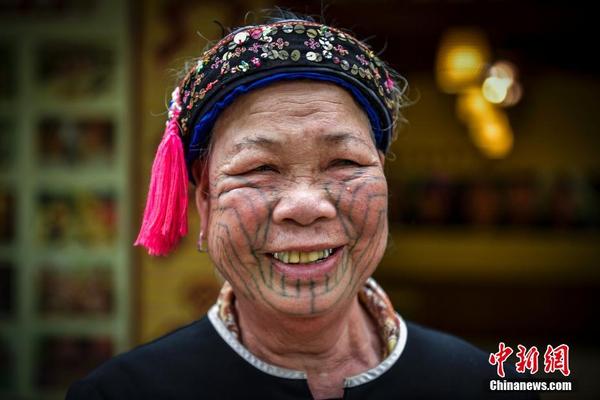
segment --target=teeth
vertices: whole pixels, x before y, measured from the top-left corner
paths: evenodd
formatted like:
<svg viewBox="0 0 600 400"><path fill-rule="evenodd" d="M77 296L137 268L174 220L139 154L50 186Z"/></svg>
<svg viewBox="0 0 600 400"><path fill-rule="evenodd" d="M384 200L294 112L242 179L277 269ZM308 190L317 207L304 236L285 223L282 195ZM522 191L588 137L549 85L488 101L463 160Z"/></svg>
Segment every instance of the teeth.
<svg viewBox="0 0 600 400"><path fill-rule="evenodd" d="M300 261L299 252L295 251L291 251L293 252L290 252L289 261L289 263L297 263Z"/></svg>
<svg viewBox="0 0 600 400"><path fill-rule="evenodd" d="M327 249L322 251L302 252L297 251L283 252L277 252L273 254L273 257L283 262L288 263L309 263L313 262L329 257L332 253L334 249Z"/></svg>
<svg viewBox="0 0 600 400"><path fill-rule="evenodd" d="M302 263L306 263L314 260L309 260L309 257L313 254L312 252L310 253L301 252L299 255L300 262Z"/></svg>

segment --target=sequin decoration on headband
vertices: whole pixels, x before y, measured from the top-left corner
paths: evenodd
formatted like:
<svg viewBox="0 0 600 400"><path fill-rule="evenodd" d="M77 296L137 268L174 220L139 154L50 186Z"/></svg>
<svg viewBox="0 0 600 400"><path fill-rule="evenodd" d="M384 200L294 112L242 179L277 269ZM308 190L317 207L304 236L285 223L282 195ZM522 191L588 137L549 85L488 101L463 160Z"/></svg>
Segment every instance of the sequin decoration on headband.
<svg viewBox="0 0 600 400"><path fill-rule="evenodd" d="M207 137L197 137L193 136L195 124L206 114L213 111L214 105L239 86L277 74L306 72L332 76L345 81L356 88L374 109L381 126L373 126L377 147L384 152L388 149L398 111L399 93L384 64L367 45L340 30L317 23L305 21L285 21L272 24L245 27L232 32L203 54L181 82L183 107L180 122L185 148L193 147L196 151L208 142ZM211 131L208 126L203 132ZM208 122L214 124L214 118Z"/></svg>

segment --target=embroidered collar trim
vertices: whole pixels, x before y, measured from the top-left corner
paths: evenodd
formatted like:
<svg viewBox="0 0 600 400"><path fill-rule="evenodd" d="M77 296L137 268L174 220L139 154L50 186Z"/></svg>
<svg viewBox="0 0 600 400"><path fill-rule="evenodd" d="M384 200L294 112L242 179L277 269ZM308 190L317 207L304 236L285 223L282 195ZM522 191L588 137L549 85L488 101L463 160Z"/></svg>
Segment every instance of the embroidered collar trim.
<svg viewBox="0 0 600 400"><path fill-rule="evenodd" d="M383 361L378 365L360 374L345 378L343 386L349 388L372 381L391 368L401 355L406 345L407 333L406 324L400 315L396 313L389 299L383 289L370 277L363 288L359 293L359 299L377 323L380 336L386 345L383 349ZM217 303L208 311L208 317L219 334L232 349L253 366L266 373L277 377L291 379L306 379L306 372L288 369L267 363L254 355L239 341L240 331L238 326L234 307L235 297L230 284L226 282L221 290Z"/></svg>

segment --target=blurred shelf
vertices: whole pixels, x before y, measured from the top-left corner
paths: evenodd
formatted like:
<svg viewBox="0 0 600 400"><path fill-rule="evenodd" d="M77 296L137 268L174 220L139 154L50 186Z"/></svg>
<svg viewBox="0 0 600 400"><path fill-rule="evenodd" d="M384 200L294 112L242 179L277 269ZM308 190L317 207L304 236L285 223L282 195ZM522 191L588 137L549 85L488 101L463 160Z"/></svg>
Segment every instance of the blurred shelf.
<svg viewBox="0 0 600 400"><path fill-rule="evenodd" d="M391 278L413 279L419 281L451 281L504 282L509 281L513 283L524 282L574 284L600 284L600 267L597 263L600 253L600 232L545 232L520 230L434 229L406 229L390 230L391 236L386 254L380 265L378 273Z"/></svg>
<svg viewBox="0 0 600 400"><path fill-rule="evenodd" d="M17 329L18 325L18 321L13 317L0 316L0 336L5 337L9 337L15 334L15 332Z"/></svg>
<svg viewBox="0 0 600 400"><path fill-rule="evenodd" d="M0 99L0 118L10 118L14 117L14 109L15 107L14 100L2 99Z"/></svg>
<svg viewBox="0 0 600 400"><path fill-rule="evenodd" d="M113 318L79 318L57 317L47 317L49 318L38 317L38 319L32 324L37 335L39 336L48 335L71 336L86 336L90 337L107 336L113 336L116 324Z"/></svg>
<svg viewBox="0 0 600 400"><path fill-rule="evenodd" d="M27 34L40 37L64 38L71 39L71 41L110 36L118 33L121 28L124 21L115 21L114 17L115 5L113 1L101 1L95 3L101 5L106 9L99 13L83 14L78 15L76 14L57 20L56 16L51 14L44 18L37 15L22 15L7 19L3 17L3 28L14 35L20 35ZM110 18L108 24L106 18ZM128 16L118 16L125 18ZM85 21L88 23L81 23Z"/></svg>
<svg viewBox="0 0 600 400"><path fill-rule="evenodd" d="M69 265L73 263L82 262L83 265L90 266L101 264L110 264L114 262L116 256L120 252L111 246L106 246L90 247L73 245L65 246L57 246L50 248L39 248L32 257L32 263L35 265L43 264L50 265L62 265L59 268L69 269L74 268L81 268L80 266L74 267Z"/></svg>
<svg viewBox="0 0 600 400"><path fill-rule="evenodd" d="M68 190L81 189L102 190L116 190L121 178L121 173L113 168L107 167L104 164L101 168L95 169L88 167L84 167L80 169L63 167L64 168L48 168L44 171L40 171L36 178L38 188L54 192Z"/></svg>
<svg viewBox="0 0 600 400"><path fill-rule="evenodd" d="M122 109L123 105L122 101L115 99L113 95L101 98L72 101L64 100L54 101L51 103L43 99L48 96L42 96L37 101L41 104L37 106L37 114L41 116L67 116L70 118L75 118L85 116L100 116L113 115Z"/></svg>
<svg viewBox="0 0 600 400"><path fill-rule="evenodd" d="M65 398L66 394L66 390L35 390L32 395L32 399L47 400L62 400Z"/></svg>
<svg viewBox="0 0 600 400"><path fill-rule="evenodd" d="M19 395L18 394L16 390L4 390L0 388L0 399L13 400L28 400L23 397Z"/></svg>
<svg viewBox="0 0 600 400"><path fill-rule="evenodd" d="M1 304L11 311L10 317L0 318L0 337L8 337L16 353L6 383L11 390L0 389L0 398L39 399L63 399L66 391L65 375L50 373L66 371L89 354L86 345L72 347L68 361L55 356L60 353L60 341L65 338L108 338L115 354L130 346L130 261L132 245L128 243L130 225L125 220L129 214L132 191L130 182L131 96L130 2L111 1L72 3L60 6L37 3L26 9L12 5L2 11L0 41L14 61L4 68L12 82L9 99L0 98L0 121L4 132L15 133L0 142L3 147L2 157L10 159L0 170L0 187L11 192L8 212L2 215L15 216L6 233L14 242L0 244L0 261L12 264L11 302ZM92 296L103 296L110 292L110 307L80 306ZM76 316L41 314L39 310L58 309L89 311ZM49 345L46 355L39 347L40 339L50 337L58 344L54 348ZM94 366L86 364L85 368L75 371L79 376ZM93 313L93 309L110 309L110 314ZM100 277L87 271L101 270Z"/></svg>
<svg viewBox="0 0 600 400"><path fill-rule="evenodd" d="M16 251L15 248L15 244L3 243L1 244L0 245L0 261L8 261L13 258Z"/></svg>
<svg viewBox="0 0 600 400"><path fill-rule="evenodd" d="M14 173L12 170L8 169L4 169L0 170L0 185L13 185L15 180Z"/></svg>

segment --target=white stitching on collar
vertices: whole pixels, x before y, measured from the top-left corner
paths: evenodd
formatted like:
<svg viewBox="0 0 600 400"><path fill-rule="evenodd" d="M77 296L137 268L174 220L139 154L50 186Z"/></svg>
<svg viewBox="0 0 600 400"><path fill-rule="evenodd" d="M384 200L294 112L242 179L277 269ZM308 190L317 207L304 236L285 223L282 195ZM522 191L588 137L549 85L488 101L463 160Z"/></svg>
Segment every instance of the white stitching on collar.
<svg viewBox="0 0 600 400"><path fill-rule="evenodd" d="M218 315L218 307L215 303L208 312L208 317L213 326L226 343L239 355L254 367L270 375L282 378L293 379L306 379L306 372L288 369L270 364L260 359L250 352L244 345L240 343L228 329ZM361 385L376 379L392 367L401 355L405 347L407 339L407 328L405 323L400 315L396 313L400 326L400 334L398 342L388 357L375 367L357 375L345 378L344 383L344 387L349 388Z"/></svg>

